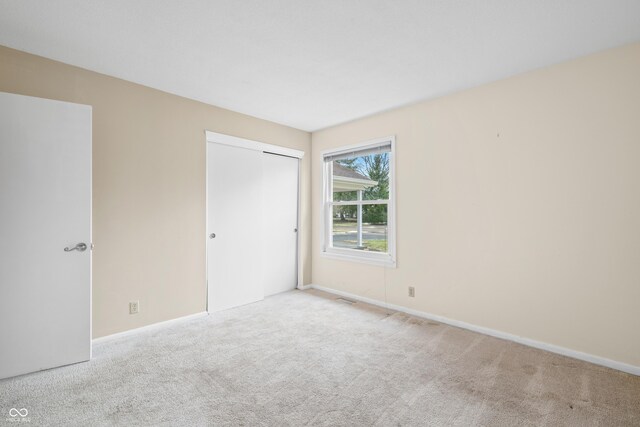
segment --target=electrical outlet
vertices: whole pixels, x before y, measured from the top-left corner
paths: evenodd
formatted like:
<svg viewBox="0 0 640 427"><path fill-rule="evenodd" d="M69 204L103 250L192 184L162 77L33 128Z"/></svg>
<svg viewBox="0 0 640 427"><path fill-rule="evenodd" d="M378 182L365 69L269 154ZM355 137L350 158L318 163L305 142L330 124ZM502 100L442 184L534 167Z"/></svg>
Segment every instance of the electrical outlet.
<svg viewBox="0 0 640 427"><path fill-rule="evenodd" d="M408 296L411 297L415 297L415 288L410 286L408 289Z"/></svg>
<svg viewBox="0 0 640 427"><path fill-rule="evenodd" d="M130 314L135 314L139 313L139 301L131 301L129 304L129 310Z"/></svg>

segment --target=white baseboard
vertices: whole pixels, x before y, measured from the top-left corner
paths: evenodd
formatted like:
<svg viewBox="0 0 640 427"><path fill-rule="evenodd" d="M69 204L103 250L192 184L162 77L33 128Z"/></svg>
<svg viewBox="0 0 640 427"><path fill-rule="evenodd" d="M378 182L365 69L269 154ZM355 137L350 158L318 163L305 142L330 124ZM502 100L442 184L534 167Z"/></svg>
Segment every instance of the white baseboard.
<svg viewBox="0 0 640 427"><path fill-rule="evenodd" d="M376 300L318 285L313 284L305 286L305 289L311 288L323 291L347 298L401 312L408 314L476 332L525 345L531 347L570 357L635 375L640 376L640 367L574 350L543 342L484 327L413 309Z"/></svg>
<svg viewBox="0 0 640 427"><path fill-rule="evenodd" d="M312 287L312 285L300 285L296 288L299 290L304 290L311 289Z"/></svg>
<svg viewBox="0 0 640 427"><path fill-rule="evenodd" d="M170 324L177 323L202 317L207 316L208 312L205 311L177 318L155 323L148 325L136 328L113 334L93 339L92 342L94 344L121 338L137 334L146 331L164 327Z"/></svg>

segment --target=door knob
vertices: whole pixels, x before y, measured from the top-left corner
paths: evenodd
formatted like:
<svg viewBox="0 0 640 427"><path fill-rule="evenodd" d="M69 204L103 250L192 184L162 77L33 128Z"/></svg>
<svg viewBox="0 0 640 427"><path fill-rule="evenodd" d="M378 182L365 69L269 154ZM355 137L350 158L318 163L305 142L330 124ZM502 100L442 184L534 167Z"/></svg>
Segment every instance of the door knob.
<svg viewBox="0 0 640 427"><path fill-rule="evenodd" d="M74 247L73 248L65 247L64 250L65 252L69 252L75 250L82 252L86 250L87 249L87 245L84 243L79 243Z"/></svg>
<svg viewBox="0 0 640 427"><path fill-rule="evenodd" d="M214 239L216 236L216 234L215 233L211 233L209 236L210 239Z"/></svg>

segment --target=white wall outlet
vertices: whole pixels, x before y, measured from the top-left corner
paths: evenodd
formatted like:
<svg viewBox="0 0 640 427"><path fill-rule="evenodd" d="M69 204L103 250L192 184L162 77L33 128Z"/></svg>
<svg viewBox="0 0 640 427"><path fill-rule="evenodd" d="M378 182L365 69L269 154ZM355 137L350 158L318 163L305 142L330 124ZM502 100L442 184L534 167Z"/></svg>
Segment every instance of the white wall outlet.
<svg viewBox="0 0 640 427"><path fill-rule="evenodd" d="M415 297L415 288L410 286L408 289L408 296L411 297Z"/></svg>
<svg viewBox="0 0 640 427"><path fill-rule="evenodd" d="M139 301L131 301L129 304L129 310L130 314L135 314L139 313Z"/></svg>

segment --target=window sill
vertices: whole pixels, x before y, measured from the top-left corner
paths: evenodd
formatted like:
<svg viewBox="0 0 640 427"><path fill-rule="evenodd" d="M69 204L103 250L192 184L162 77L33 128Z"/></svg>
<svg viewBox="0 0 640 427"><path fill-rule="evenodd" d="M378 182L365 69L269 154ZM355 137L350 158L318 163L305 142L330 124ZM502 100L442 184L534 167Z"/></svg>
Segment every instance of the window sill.
<svg viewBox="0 0 640 427"><path fill-rule="evenodd" d="M320 254L322 257L332 259L344 261L357 262L372 265L392 268L396 268L396 261L388 254L379 254L368 252L363 252L355 250L329 248L331 249L323 250Z"/></svg>

